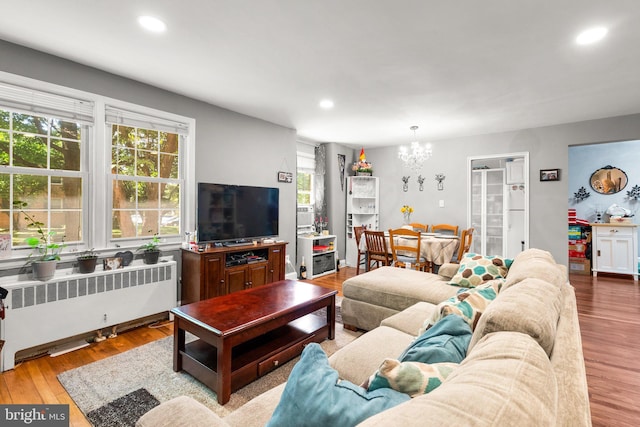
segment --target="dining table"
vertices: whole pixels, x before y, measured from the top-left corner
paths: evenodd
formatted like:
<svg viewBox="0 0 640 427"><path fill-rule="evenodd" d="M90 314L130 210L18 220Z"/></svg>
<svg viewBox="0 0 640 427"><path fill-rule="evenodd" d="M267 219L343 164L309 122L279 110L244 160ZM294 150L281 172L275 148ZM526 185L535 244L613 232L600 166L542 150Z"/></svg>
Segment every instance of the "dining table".
<svg viewBox="0 0 640 427"><path fill-rule="evenodd" d="M459 236L450 234L423 232L420 235L420 255L432 265L439 266L445 263L451 262L453 255L458 248L460 243ZM409 246L417 246L417 238L404 237L395 237L394 244ZM366 239L363 237L360 241L359 250L366 255L367 251ZM391 252L391 245L389 240L386 245L390 254ZM366 264L366 271L370 270L368 261ZM385 231L385 236L389 239L389 233Z"/></svg>

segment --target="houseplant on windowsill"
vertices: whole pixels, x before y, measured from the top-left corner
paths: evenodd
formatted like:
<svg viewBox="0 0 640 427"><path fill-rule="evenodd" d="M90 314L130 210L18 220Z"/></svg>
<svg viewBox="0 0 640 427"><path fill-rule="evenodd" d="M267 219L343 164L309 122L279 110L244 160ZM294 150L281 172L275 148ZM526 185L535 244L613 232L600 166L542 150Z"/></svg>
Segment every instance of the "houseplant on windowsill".
<svg viewBox="0 0 640 427"><path fill-rule="evenodd" d="M77 257L78 265L78 269L79 273L84 273L82 274L90 273L94 272L96 267L98 256L94 251L93 247L92 249L87 250Z"/></svg>
<svg viewBox="0 0 640 427"><path fill-rule="evenodd" d="M45 232L42 227L45 225L42 222L38 221L31 215L23 210L27 206L27 202L13 201L14 208L19 209L23 216L28 221L27 228L35 228L39 237L30 237L24 240L34 250L29 256L28 264L32 264L34 278L42 281L46 281L54 277L58 261L60 260L59 254L65 248L64 240L60 243L52 241L56 233L52 231ZM38 258L34 260L30 258L35 254L33 253L38 253Z"/></svg>
<svg viewBox="0 0 640 427"><path fill-rule="evenodd" d="M156 264L159 258L160 252L159 246L160 240L156 233L154 234L151 240L138 248L137 251L143 251L143 260L145 264Z"/></svg>

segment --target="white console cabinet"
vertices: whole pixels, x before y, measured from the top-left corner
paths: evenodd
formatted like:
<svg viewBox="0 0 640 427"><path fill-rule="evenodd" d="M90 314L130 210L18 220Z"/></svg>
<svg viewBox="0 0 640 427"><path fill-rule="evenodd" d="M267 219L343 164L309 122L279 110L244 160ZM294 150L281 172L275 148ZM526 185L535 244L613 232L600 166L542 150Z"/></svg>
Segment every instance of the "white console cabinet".
<svg viewBox="0 0 640 427"><path fill-rule="evenodd" d="M319 235L310 237L304 236L298 236L298 253L297 262L298 272L303 256L305 261L305 265L307 269L307 279L311 279L328 274L336 272L336 235Z"/></svg>
<svg viewBox="0 0 640 427"><path fill-rule="evenodd" d="M637 224L615 223L591 223L593 235L592 240L593 276L596 277L598 272L625 274L633 275L634 281L638 281L638 251Z"/></svg>

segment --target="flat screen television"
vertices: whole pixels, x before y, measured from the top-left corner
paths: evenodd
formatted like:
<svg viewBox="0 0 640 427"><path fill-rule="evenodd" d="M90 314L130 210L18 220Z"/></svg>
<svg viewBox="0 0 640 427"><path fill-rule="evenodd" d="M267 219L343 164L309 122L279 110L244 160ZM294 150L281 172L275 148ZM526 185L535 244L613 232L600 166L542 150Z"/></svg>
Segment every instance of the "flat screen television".
<svg viewBox="0 0 640 427"><path fill-rule="evenodd" d="M253 239L277 236L279 232L279 188L248 186L208 183L198 183L197 214L198 243L217 242L241 242Z"/></svg>

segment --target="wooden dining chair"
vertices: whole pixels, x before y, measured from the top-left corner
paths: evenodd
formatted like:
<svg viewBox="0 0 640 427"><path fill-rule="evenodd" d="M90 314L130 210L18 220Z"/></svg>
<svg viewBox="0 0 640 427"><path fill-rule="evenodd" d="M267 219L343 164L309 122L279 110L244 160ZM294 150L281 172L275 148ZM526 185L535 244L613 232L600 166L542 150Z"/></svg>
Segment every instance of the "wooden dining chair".
<svg viewBox="0 0 640 427"><path fill-rule="evenodd" d="M389 229L389 238L392 256L392 266L402 268L409 268L421 271L425 271L429 263L425 258L420 255L421 239L421 233L417 231L402 228L398 229ZM415 245L408 242L415 242Z"/></svg>
<svg viewBox="0 0 640 427"><path fill-rule="evenodd" d="M441 233L443 232L452 234L457 236L458 234L459 228L457 225L443 224L432 225L432 232L437 233Z"/></svg>
<svg viewBox="0 0 640 427"><path fill-rule="evenodd" d="M464 254L468 253L471 247L474 229L473 227L468 229L462 230L461 235L460 242L458 250L456 257L451 261L454 263L459 263L464 255Z"/></svg>
<svg viewBox="0 0 640 427"><path fill-rule="evenodd" d="M416 223L410 223L409 225L415 230L417 230L423 232L428 232L428 224Z"/></svg>
<svg viewBox="0 0 640 427"><path fill-rule="evenodd" d="M383 231L364 230L364 234L367 247L367 272L371 269L373 263L375 263L376 267L385 266L390 266L392 263L392 258L387 247L387 239Z"/></svg>
<svg viewBox="0 0 640 427"><path fill-rule="evenodd" d="M358 275L359 274L360 266L363 261L366 261L361 259L363 255L366 255L361 251L360 247L361 237L363 235L365 228L364 226L357 226L353 228L353 229L357 247L357 256L356 275Z"/></svg>

